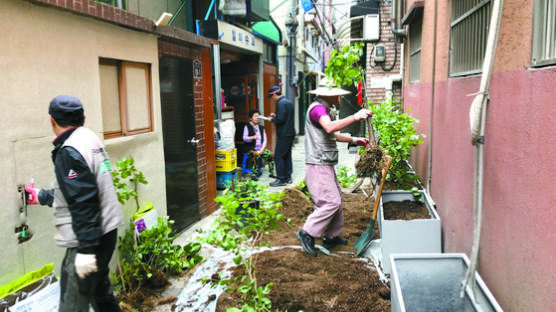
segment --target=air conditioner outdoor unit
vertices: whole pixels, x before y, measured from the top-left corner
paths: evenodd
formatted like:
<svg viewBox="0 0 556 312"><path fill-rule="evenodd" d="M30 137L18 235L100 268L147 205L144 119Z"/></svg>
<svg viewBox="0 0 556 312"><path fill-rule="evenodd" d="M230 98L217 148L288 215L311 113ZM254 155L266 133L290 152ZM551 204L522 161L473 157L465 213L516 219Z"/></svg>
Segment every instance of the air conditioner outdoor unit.
<svg viewBox="0 0 556 312"><path fill-rule="evenodd" d="M380 24L379 15L377 14L370 14L365 16L363 20L363 37L365 41L378 41L380 37Z"/></svg>
<svg viewBox="0 0 556 312"><path fill-rule="evenodd" d="M233 16L244 16L248 13L247 12L246 0L221 0L220 2L219 9L223 14Z"/></svg>

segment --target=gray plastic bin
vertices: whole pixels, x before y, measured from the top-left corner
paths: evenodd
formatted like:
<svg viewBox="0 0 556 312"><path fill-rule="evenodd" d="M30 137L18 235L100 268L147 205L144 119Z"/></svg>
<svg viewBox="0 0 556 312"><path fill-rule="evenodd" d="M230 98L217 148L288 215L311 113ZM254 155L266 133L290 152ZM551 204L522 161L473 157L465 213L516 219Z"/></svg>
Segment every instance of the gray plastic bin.
<svg viewBox="0 0 556 312"><path fill-rule="evenodd" d="M478 274L476 274L477 303L473 299L471 285L467 286L464 298L460 298L460 293L462 282L469 264L469 260L465 254L454 253L450 254L394 254L390 255L392 265L391 284L391 312L420 312L443 311L457 312L480 311L503 311Z"/></svg>

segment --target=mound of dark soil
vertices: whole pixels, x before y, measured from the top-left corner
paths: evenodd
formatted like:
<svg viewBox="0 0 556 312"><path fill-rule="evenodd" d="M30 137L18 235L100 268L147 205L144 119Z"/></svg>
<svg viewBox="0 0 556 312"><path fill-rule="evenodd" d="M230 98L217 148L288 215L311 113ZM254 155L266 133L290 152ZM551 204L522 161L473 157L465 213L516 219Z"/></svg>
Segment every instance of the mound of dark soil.
<svg viewBox="0 0 556 312"><path fill-rule="evenodd" d="M370 264L356 257L355 250L352 246L369 226L374 200L361 193L343 195L344 229L342 236L348 236L348 246L336 246L330 251L340 257L328 256L321 252L314 258L298 248L287 248L259 253L257 260L257 278L259 286L274 283L269 297L272 302L272 310L287 311L390 311L389 290L379 279L378 274ZM290 221L290 225L265 237L273 246L300 246L295 234L302 226L307 217L313 210L313 206L303 193L295 189L286 189L280 210ZM220 296L217 311L224 311L231 307L240 307L242 302L238 293L228 292ZM375 226L375 238L379 237L378 226ZM315 244L321 244L321 240L317 239Z"/></svg>
<svg viewBox="0 0 556 312"><path fill-rule="evenodd" d="M384 219L389 220L403 220L426 219L430 219L431 217L425 204L415 201L405 200L403 201L391 201L384 203L383 212L384 210Z"/></svg>
<svg viewBox="0 0 556 312"><path fill-rule="evenodd" d="M281 230L270 233L264 238L274 246L293 246L289 248L263 252L258 255L256 270L258 285L263 286L272 282L271 292L268 297L272 300L272 311L297 311L302 310L307 312L326 311L390 311L390 289L380 281L377 273L370 264L355 256L356 251L352 246L369 226L374 200L362 193L343 194L344 229L342 236L348 238L348 245L335 247L330 251L339 257L328 256L319 251L318 256L314 258L301 250L295 234L303 225L308 216L313 210L313 205L302 191L291 188L285 189L280 212L289 220L289 226L284 223ZM176 300L164 300L154 291L151 298L138 296L136 303L143 302L144 306L140 308L134 305L137 311L150 311L153 304L156 311L175 311L179 310L172 302ZM218 299L217 311L224 311L231 307L241 307L242 301L240 294L228 292L221 295ZM375 222L374 238L379 238L378 226ZM321 240L317 239L315 244L322 244ZM145 294L140 290L142 294L148 295L148 289ZM123 311L132 311L130 308ZM236 267L236 273L240 270Z"/></svg>
<svg viewBox="0 0 556 312"><path fill-rule="evenodd" d="M142 283L137 281L132 281L127 290L120 292L117 296L118 301L125 303L121 310L126 311L151 311L160 298L160 294L169 283L167 276L160 270L153 269L149 273L151 274L151 278L147 279ZM141 272L142 275L146 276L148 272Z"/></svg>

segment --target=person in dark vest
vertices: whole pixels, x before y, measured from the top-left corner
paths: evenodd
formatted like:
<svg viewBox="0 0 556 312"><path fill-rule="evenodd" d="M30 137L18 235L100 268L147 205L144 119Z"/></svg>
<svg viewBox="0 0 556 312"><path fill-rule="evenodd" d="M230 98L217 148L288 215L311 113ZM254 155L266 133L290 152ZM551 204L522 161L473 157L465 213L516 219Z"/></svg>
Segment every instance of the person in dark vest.
<svg viewBox="0 0 556 312"><path fill-rule="evenodd" d="M56 177L53 190L35 189L33 183L25 189L28 204L39 204L53 207L57 232L55 238L57 245L67 249L61 267L59 312L88 312L90 304L96 312L106 312L121 311L118 300L114 296L109 277L109 263L117 243L117 229L122 223L122 212L113 183L109 157L102 142L93 131L83 126L85 118L83 106L78 98L67 95L59 95L50 102L48 113L52 129L57 136L53 143L52 159Z"/></svg>
<svg viewBox="0 0 556 312"><path fill-rule="evenodd" d="M323 237L323 246L328 249L338 245L347 244L347 240L339 236L343 229L344 220L342 205L342 193L336 175L334 167L338 162L338 155L337 142L350 142L358 146L368 147L370 141L366 138L354 137L338 132L347 126L357 121L366 119L372 115L371 111L363 108L354 114L341 119L336 119L331 109L334 104L338 102L339 96L350 92L330 86L326 79L320 83L318 88L307 93L316 95L313 103L307 108L305 130L305 165L306 170L305 179L310 195L314 203L314 210L308 217L302 229L298 231L296 235L300 242L305 252L316 257L317 253L313 239Z"/></svg>
<svg viewBox="0 0 556 312"><path fill-rule="evenodd" d="M249 113L250 122L244 127L243 140L245 143L245 150L248 156L252 161L252 170L254 174L251 178L256 181L262 174L262 170L265 164L268 163L270 176L273 176L274 165L272 153L266 148L267 140L266 134L263 126L260 122L260 111L257 109L252 109Z"/></svg>
<svg viewBox="0 0 556 312"><path fill-rule="evenodd" d="M293 166L292 155L292 148L296 133L294 124L295 114L293 103L283 96L278 86L274 86L268 89L268 97L271 101L276 103L276 112L269 115L272 117L271 121L276 127L276 137L277 139L274 151L274 157L276 169L276 180L268 184L273 187L283 186L293 182L292 179Z"/></svg>

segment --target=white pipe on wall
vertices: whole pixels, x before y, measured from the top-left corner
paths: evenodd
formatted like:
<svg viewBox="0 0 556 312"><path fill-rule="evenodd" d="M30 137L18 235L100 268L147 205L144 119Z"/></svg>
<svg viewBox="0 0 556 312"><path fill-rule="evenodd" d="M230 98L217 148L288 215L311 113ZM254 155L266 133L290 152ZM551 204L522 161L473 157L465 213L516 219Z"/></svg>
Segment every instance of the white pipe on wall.
<svg viewBox="0 0 556 312"><path fill-rule="evenodd" d="M484 136L486 124L486 110L489 99L488 92L495 58L495 54L498 41L499 32L502 16L503 0L494 0L493 4L486 49L482 70L482 75L480 89L475 98L471 106L470 113L470 120L472 143L476 148L475 159L474 195L473 202L473 212L474 224L472 254L470 258L471 262L463 281L460 296L463 297L466 285L470 282L475 292L475 272L477 268L482 220L483 180L483 161Z"/></svg>

